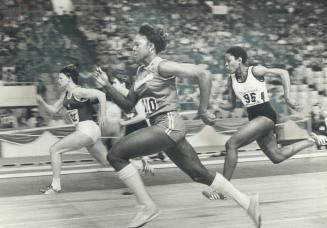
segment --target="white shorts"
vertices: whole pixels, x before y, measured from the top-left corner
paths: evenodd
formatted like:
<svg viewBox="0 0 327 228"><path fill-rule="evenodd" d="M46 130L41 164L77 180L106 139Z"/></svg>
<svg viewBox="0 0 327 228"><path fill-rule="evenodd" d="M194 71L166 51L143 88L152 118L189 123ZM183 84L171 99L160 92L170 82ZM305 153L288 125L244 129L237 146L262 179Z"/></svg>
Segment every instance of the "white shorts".
<svg viewBox="0 0 327 228"><path fill-rule="evenodd" d="M76 131L77 131L81 132L85 134L91 138L94 144L101 136L101 132L100 128L94 121L90 120L85 120L87 121L82 121L77 124L76 127Z"/></svg>

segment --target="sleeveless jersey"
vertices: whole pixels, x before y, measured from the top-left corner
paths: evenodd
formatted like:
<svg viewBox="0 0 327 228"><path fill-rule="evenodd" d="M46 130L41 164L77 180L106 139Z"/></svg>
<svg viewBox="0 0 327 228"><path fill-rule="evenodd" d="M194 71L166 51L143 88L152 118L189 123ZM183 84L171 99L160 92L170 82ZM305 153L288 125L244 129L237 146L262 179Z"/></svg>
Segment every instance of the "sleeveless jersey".
<svg viewBox="0 0 327 228"><path fill-rule="evenodd" d="M68 92L67 92L64 99L63 104L64 106L67 110L70 117L70 118L75 125L79 122L87 120L93 120L94 110L92 106L91 100L82 98L83 99L77 99L73 94L69 99L68 96Z"/></svg>
<svg viewBox="0 0 327 228"><path fill-rule="evenodd" d="M270 101L269 100L269 99L266 85L264 79L262 81L258 79L253 75L252 71L253 67L251 65L248 69L246 81L242 82L238 82L236 78L235 74L231 75L232 82L232 86L236 96L239 98L245 107L250 107Z"/></svg>
<svg viewBox="0 0 327 228"><path fill-rule="evenodd" d="M132 87L134 91L143 104L148 118L158 115L158 114L172 111L176 111L178 107L178 100L176 84L176 76L164 77L160 76L158 70L158 66L160 62L165 60L157 56L152 60L150 64L146 67L142 66L138 68L136 81L134 83Z"/></svg>

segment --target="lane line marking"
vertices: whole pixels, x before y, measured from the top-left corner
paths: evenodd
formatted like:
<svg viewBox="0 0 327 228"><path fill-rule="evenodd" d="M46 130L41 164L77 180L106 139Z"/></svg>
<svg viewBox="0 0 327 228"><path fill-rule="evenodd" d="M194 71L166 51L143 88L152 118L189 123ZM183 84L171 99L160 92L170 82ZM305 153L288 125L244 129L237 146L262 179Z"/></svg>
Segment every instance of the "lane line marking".
<svg viewBox="0 0 327 228"><path fill-rule="evenodd" d="M111 167L105 168L98 165L98 168L77 169L73 170L62 170L61 174L65 175L68 174L81 174L85 173L106 172L114 172L115 170ZM18 173L0 174L0 179L13 178L26 177L47 176L52 175L52 171L47 171L43 172L32 172ZM325 152L318 152L316 153L304 154L300 154L296 155L289 159L315 158L320 157L327 157L327 153ZM238 162L241 163L249 162L264 161L269 161L269 159L265 156L261 156L259 157L240 158ZM154 169L175 168L177 166L173 163L170 163L166 164L153 164ZM215 165L224 164L224 160L216 160L212 161L202 161L203 165Z"/></svg>
<svg viewBox="0 0 327 228"><path fill-rule="evenodd" d="M67 221L80 220L85 220L90 221L99 218L114 217L121 216L126 217L126 215L129 216L135 214L135 212L128 212L126 213L111 214L90 216L86 215L82 217L67 218L55 219L50 219L39 221L29 221L9 223L3 223L2 222L1 227L6 226L14 226L23 225L25 226L29 224L36 224L49 223L53 222L54 223ZM309 220L325 218L327 218L327 213L326 215L322 214L318 215L310 216L303 216L295 218L275 219L263 220L264 224L285 223L287 222ZM164 213L169 213L188 210L198 210L202 208L208 208L208 206L202 207L196 206L198 207L189 207L170 209L164 209L160 211ZM233 223L233 226L243 226L247 224L248 223L236 223L238 224ZM239 207L235 205L229 205L227 206L232 206L233 209ZM226 207L226 205L221 205L223 206L217 206L220 207ZM262 202L262 204L269 203L267 202ZM209 209L214 209L210 207ZM184 218L179 218L182 219L186 219Z"/></svg>

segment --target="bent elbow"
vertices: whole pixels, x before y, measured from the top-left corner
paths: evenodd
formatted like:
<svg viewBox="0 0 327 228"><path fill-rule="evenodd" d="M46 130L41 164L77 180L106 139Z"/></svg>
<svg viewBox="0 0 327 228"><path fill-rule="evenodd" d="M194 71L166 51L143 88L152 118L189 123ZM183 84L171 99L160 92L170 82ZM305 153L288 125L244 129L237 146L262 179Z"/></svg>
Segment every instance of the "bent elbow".
<svg viewBox="0 0 327 228"><path fill-rule="evenodd" d="M126 105L123 109L125 113L130 113L132 111L133 107L131 104L126 104Z"/></svg>
<svg viewBox="0 0 327 228"><path fill-rule="evenodd" d="M282 69L280 73L280 78L281 76L282 80L284 79L285 80L289 80L290 79L289 72L286 70Z"/></svg>
<svg viewBox="0 0 327 228"><path fill-rule="evenodd" d="M209 80L211 79L209 74L206 70L200 69L196 72L196 77L199 79L205 80Z"/></svg>
<svg viewBox="0 0 327 228"><path fill-rule="evenodd" d="M198 80L200 82L211 85L211 79L210 74L209 74L204 70L200 70L196 73L196 77Z"/></svg>

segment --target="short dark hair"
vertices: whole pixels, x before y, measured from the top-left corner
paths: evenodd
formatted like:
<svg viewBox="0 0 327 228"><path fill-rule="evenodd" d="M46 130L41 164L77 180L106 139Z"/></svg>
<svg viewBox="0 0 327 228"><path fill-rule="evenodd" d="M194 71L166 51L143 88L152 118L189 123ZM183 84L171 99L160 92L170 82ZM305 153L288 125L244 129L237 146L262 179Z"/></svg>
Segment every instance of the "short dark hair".
<svg viewBox="0 0 327 228"><path fill-rule="evenodd" d="M74 64L70 64L61 69L59 73L63 73L64 74L69 78L71 78L74 83L77 84L78 84L79 72L78 73L77 68Z"/></svg>
<svg viewBox="0 0 327 228"><path fill-rule="evenodd" d="M242 59L242 63L245 64L247 60L247 54L244 48L243 48L239 46L234 46L230 48L225 52L229 54L230 54L235 57L235 59L239 58L240 56Z"/></svg>
<svg viewBox="0 0 327 228"><path fill-rule="evenodd" d="M157 53L158 53L166 49L167 43L167 36L163 29L161 28L155 28L151 25L149 24L142 24L139 30L139 34L145 36L148 40L149 41L154 44L156 52Z"/></svg>

